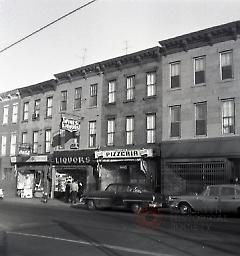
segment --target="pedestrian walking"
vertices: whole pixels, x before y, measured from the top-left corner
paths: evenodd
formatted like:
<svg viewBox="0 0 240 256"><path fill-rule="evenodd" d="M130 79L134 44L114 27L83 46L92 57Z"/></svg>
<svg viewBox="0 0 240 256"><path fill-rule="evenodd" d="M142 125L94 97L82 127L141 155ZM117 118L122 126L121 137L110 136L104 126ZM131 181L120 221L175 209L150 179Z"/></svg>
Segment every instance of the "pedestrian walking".
<svg viewBox="0 0 240 256"><path fill-rule="evenodd" d="M66 184L65 191L65 202L68 203L69 203L70 199L71 191L71 183L69 180Z"/></svg>
<svg viewBox="0 0 240 256"><path fill-rule="evenodd" d="M76 180L74 180L71 185L71 202L72 204L76 204L77 195L78 191L78 182L77 184Z"/></svg>
<svg viewBox="0 0 240 256"><path fill-rule="evenodd" d="M77 195L79 202L81 198L83 193L83 185L79 180L78 183L78 191Z"/></svg>

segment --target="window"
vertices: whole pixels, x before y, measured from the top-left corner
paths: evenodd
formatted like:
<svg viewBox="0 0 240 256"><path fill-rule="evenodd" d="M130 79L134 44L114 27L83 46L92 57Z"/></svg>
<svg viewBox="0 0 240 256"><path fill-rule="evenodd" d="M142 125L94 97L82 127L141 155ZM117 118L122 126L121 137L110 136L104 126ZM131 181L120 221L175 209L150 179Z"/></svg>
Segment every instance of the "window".
<svg viewBox="0 0 240 256"><path fill-rule="evenodd" d="M115 103L116 99L115 100L116 94L116 80L111 80L113 81L109 81L108 86L108 103Z"/></svg>
<svg viewBox="0 0 240 256"><path fill-rule="evenodd" d="M205 82L205 57L199 57L194 59L194 84L196 85L200 84L204 84Z"/></svg>
<svg viewBox="0 0 240 256"><path fill-rule="evenodd" d="M222 80L229 79L233 78L233 60L232 51L228 51L220 53L221 73L221 78Z"/></svg>
<svg viewBox="0 0 240 256"><path fill-rule="evenodd" d="M148 74L147 72L147 78L146 76L147 80L146 78L147 82L147 97L155 96L156 94L156 72L149 72Z"/></svg>
<svg viewBox="0 0 240 256"><path fill-rule="evenodd" d="M52 113L53 103L53 97L49 97L47 98L46 107L46 116L47 118L52 117Z"/></svg>
<svg viewBox="0 0 240 256"><path fill-rule="evenodd" d="M226 100L222 101L222 130L223 134L233 134L235 131L235 107L234 100L232 99L228 99L230 100Z"/></svg>
<svg viewBox="0 0 240 256"><path fill-rule="evenodd" d="M98 106L97 105L97 84L92 84L94 85L90 85L90 103L89 101L90 107Z"/></svg>
<svg viewBox="0 0 240 256"><path fill-rule="evenodd" d="M32 117L33 120L39 119L40 115L40 99L36 99L38 100L35 100L34 105L34 113Z"/></svg>
<svg viewBox="0 0 240 256"><path fill-rule="evenodd" d="M209 196L218 196L219 194L219 187L209 187Z"/></svg>
<svg viewBox="0 0 240 256"><path fill-rule="evenodd" d="M80 87L76 88L75 89L74 104L74 109L80 109L81 107L81 103L82 99L81 98L82 92L82 88Z"/></svg>
<svg viewBox="0 0 240 256"><path fill-rule="evenodd" d="M203 103L196 103L195 106L195 135L207 135L207 103L205 102L201 102Z"/></svg>
<svg viewBox="0 0 240 256"><path fill-rule="evenodd" d="M38 131L34 131L33 134L33 153L38 153Z"/></svg>
<svg viewBox="0 0 240 256"><path fill-rule="evenodd" d="M6 146L7 138L4 134L2 137L1 150L1 155L4 156L6 155Z"/></svg>
<svg viewBox="0 0 240 256"><path fill-rule="evenodd" d="M156 126L156 115L154 114L147 114L146 119L147 136L147 143L155 143Z"/></svg>
<svg viewBox="0 0 240 256"><path fill-rule="evenodd" d="M89 124L89 147L96 147L96 121L90 121Z"/></svg>
<svg viewBox="0 0 240 256"><path fill-rule="evenodd" d="M3 124L7 124L8 122L8 118L9 106L4 106L3 111Z"/></svg>
<svg viewBox="0 0 240 256"><path fill-rule="evenodd" d="M18 115L18 104L16 103L17 104L13 104L12 117L12 123L17 123Z"/></svg>
<svg viewBox="0 0 240 256"><path fill-rule="evenodd" d="M45 130L45 153L50 153L51 143L51 130L49 129L47 130Z"/></svg>
<svg viewBox="0 0 240 256"><path fill-rule="evenodd" d="M133 100L134 98L134 94L135 80L135 76L129 76L128 78L127 76L126 83L126 100Z"/></svg>
<svg viewBox="0 0 240 256"><path fill-rule="evenodd" d="M114 144L115 127L115 119L109 119L107 122L107 146L113 146Z"/></svg>
<svg viewBox="0 0 240 256"><path fill-rule="evenodd" d="M25 102L23 106L23 121L27 121L29 117L29 102Z"/></svg>
<svg viewBox="0 0 240 256"><path fill-rule="evenodd" d="M27 132L23 132L22 135L22 144L26 144L27 142Z"/></svg>
<svg viewBox="0 0 240 256"><path fill-rule="evenodd" d="M12 134L11 137L10 153L10 155L15 155L16 153L16 144L17 140L16 142L17 136L16 134Z"/></svg>
<svg viewBox="0 0 240 256"><path fill-rule="evenodd" d="M235 196L235 189L231 187L222 187L221 194L223 196Z"/></svg>
<svg viewBox="0 0 240 256"><path fill-rule="evenodd" d="M171 79L170 84L171 82L171 88L180 88L180 62L174 62L176 63L171 63L170 66L170 75Z"/></svg>
<svg viewBox="0 0 240 256"><path fill-rule="evenodd" d="M134 117L126 117L126 143L127 145L131 145L133 144L134 134Z"/></svg>
<svg viewBox="0 0 240 256"><path fill-rule="evenodd" d="M173 137L180 137L181 133L180 134L181 128L181 106L172 106L171 108L170 106L171 123L170 132L170 136Z"/></svg>
<svg viewBox="0 0 240 256"><path fill-rule="evenodd" d="M67 91L61 91L61 98L60 107L60 111L66 111L67 109Z"/></svg>

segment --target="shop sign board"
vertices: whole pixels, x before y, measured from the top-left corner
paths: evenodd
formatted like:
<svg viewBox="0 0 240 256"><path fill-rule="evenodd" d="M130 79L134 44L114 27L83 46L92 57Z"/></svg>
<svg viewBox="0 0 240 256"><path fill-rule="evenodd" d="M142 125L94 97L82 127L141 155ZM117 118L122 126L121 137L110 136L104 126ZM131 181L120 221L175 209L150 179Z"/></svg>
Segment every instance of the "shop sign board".
<svg viewBox="0 0 240 256"><path fill-rule="evenodd" d="M30 163L35 162L47 162L48 160L48 156L46 155L33 155L27 160L25 161L28 162L32 162Z"/></svg>
<svg viewBox="0 0 240 256"><path fill-rule="evenodd" d="M70 132L75 132L80 130L80 121L76 120L75 120L72 118L70 118L62 117L61 122L61 129L66 130L68 130Z"/></svg>
<svg viewBox="0 0 240 256"><path fill-rule="evenodd" d="M18 148L18 154L21 155L30 155L31 153L31 146L28 144L20 144Z"/></svg>
<svg viewBox="0 0 240 256"><path fill-rule="evenodd" d="M111 159L128 158L135 158L148 157L152 157L153 155L152 149L115 149L115 150L97 151L95 153L95 158Z"/></svg>

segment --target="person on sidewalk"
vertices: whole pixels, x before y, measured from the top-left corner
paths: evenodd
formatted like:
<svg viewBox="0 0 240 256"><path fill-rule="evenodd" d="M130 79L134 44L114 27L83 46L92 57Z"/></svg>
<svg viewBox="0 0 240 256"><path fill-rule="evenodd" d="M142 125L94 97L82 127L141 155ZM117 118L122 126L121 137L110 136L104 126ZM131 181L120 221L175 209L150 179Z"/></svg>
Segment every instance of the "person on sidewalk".
<svg viewBox="0 0 240 256"><path fill-rule="evenodd" d="M65 203L69 203L70 199L71 183L72 182L68 181L65 188Z"/></svg>
<svg viewBox="0 0 240 256"><path fill-rule="evenodd" d="M77 184L76 180L74 180L71 185L71 202L72 204L76 204L76 202L78 191L78 182Z"/></svg>

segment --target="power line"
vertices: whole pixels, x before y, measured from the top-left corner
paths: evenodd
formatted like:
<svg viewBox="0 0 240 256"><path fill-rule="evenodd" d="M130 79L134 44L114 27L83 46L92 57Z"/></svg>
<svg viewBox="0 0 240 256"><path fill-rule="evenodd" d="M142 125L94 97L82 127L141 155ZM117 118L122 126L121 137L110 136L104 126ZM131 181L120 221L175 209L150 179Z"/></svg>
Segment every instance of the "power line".
<svg viewBox="0 0 240 256"><path fill-rule="evenodd" d="M0 54L1 53L16 45L30 37L36 34L50 26L63 19L72 14L97 1L98 0L92 0L81 6L73 10L51 22L44 26L38 29L24 37L15 42L4 48L0 50Z"/></svg>

